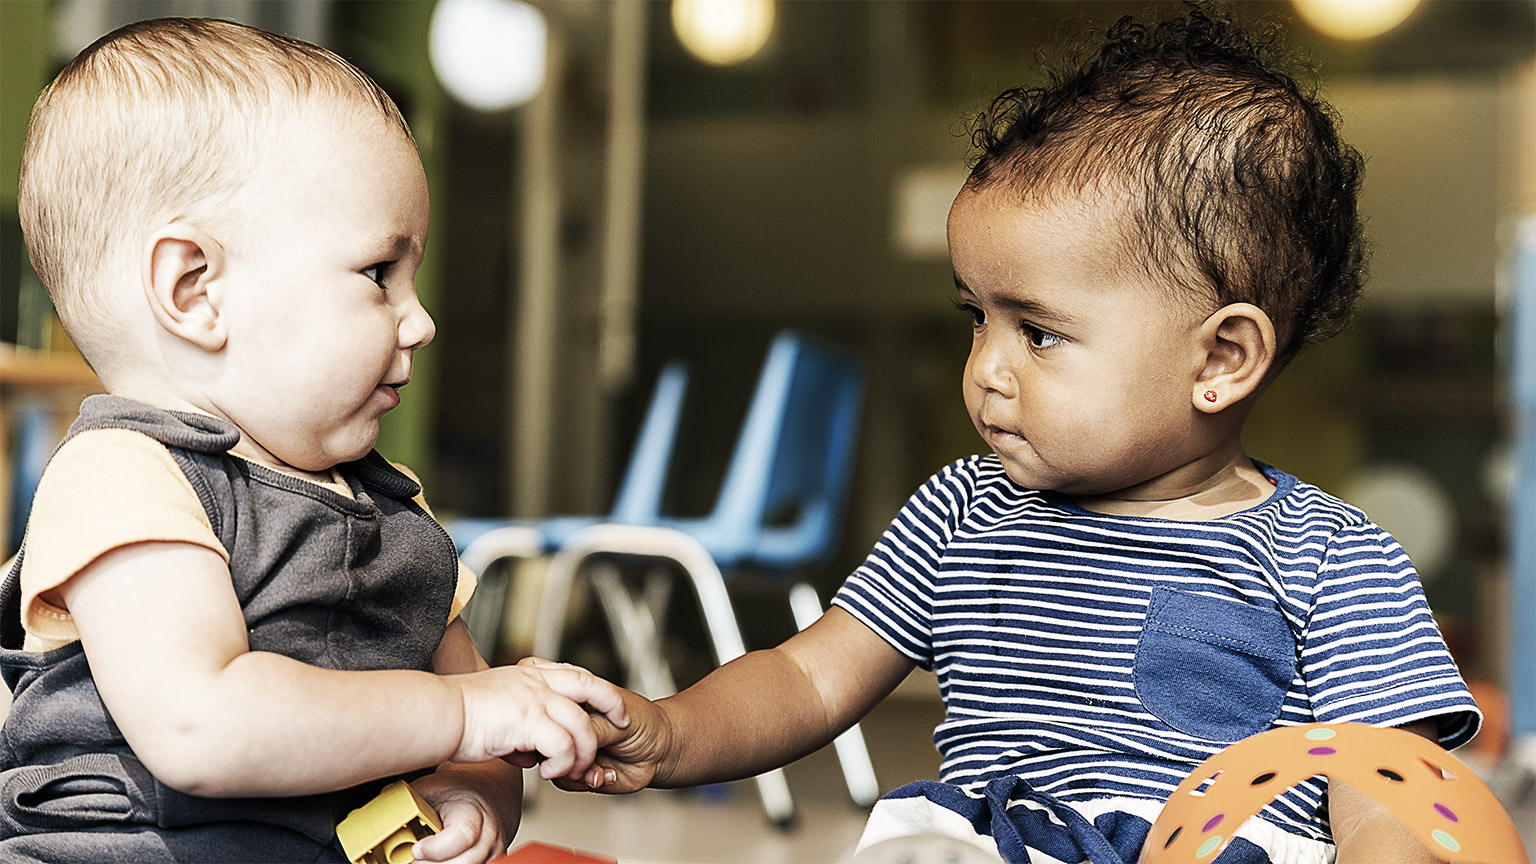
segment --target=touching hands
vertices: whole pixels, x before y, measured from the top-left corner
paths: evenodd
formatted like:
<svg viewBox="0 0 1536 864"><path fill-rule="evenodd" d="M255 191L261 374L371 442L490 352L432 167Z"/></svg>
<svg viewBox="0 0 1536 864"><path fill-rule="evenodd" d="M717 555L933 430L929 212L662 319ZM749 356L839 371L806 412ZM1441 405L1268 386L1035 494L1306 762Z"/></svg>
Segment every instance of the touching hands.
<svg viewBox="0 0 1536 864"><path fill-rule="evenodd" d="M542 779L568 778L576 781L589 775L599 745L595 722L600 718L605 729L622 729L630 723L624 698L619 688L578 667L530 658L515 666L498 667L447 678L458 686L463 702L464 725L459 747L450 758L453 762L480 762L501 757L522 768L537 765Z"/></svg>
<svg viewBox="0 0 1536 864"><path fill-rule="evenodd" d="M671 770L668 758L672 730L664 711L649 700L630 691L620 689L627 708L627 723L623 726L615 725L609 716L593 714L590 719L599 751L591 766L582 775L548 775L557 786L568 791L594 791L606 794L626 794L655 785L665 785ZM547 661L529 657L520 664L538 667L552 665Z"/></svg>

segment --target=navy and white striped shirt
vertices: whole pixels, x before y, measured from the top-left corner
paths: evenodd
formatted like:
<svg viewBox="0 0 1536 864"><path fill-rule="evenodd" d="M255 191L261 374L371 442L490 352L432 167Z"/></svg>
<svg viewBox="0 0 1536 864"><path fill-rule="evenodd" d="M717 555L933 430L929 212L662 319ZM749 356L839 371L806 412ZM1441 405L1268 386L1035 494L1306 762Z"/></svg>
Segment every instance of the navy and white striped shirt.
<svg viewBox="0 0 1536 864"><path fill-rule="evenodd" d="M1262 505L1206 523L1092 514L1057 494L1023 489L1010 481L994 455L964 458L937 473L911 499L834 600L905 655L936 672L947 715L935 734L943 781L973 790L1006 773L1021 775L1033 788L1067 801L1106 797L1166 799L1194 766L1232 742L1276 725L1350 721L1386 726L1437 717L1441 744L1457 747L1473 736L1481 717L1444 645L1406 553L1359 510L1279 470L1259 465L1277 489ZM1326 839L1320 777L1287 792L1260 815L1291 833Z"/></svg>

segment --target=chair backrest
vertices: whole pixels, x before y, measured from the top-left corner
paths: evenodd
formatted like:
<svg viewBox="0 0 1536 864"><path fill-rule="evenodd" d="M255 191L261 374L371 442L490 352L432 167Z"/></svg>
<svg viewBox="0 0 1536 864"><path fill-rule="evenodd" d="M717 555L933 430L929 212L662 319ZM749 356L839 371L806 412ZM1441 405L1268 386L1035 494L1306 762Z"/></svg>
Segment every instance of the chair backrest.
<svg viewBox="0 0 1536 864"><path fill-rule="evenodd" d="M722 566L745 564L773 569L786 569L816 563L835 552L852 470L863 391L863 369L858 359L846 351L799 332L787 329L776 336L770 347L714 508L699 529L706 546Z"/></svg>
<svg viewBox="0 0 1536 864"><path fill-rule="evenodd" d="M659 376L609 516L610 521L628 524L653 524L660 518L662 500L677 440L677 434L690 371L681 360L673 360L664 366Z"/></svg>

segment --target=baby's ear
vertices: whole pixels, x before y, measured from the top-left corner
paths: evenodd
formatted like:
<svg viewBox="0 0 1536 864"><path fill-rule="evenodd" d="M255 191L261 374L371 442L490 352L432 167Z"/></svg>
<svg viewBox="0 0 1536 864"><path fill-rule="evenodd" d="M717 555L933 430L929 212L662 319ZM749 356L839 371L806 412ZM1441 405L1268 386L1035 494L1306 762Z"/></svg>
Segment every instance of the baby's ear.
<svg viewBox="0 0 1536 864"><path fill-rule="evenodd" d="M1200 411L1214 414L1245 400L1260 390L1276 359L1277 339L1273 322L1262 309L1247 303L1236 303L1221 308L1207 318L1198 331L1205 363L1196 378L1192 394L1193 405Z"/></svg>
<svg viewBox="0 0 1536 864"><path fill-rule="evenodd" d="M207 351L219 351L227 339L225 323L220 314L219 279L226 265L223 247L204 231L182 222L173 222L156 231L150 238L144 255L142 284L150 309L159 325L168 332Z"/></svg>

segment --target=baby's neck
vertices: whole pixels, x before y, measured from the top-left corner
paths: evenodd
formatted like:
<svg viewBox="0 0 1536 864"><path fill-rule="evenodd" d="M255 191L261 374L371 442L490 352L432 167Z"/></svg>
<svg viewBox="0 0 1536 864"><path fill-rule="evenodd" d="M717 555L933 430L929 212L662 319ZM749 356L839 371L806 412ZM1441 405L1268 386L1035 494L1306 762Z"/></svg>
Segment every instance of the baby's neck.
<svg viewBox="0 0 1536 864"><path fill-rule="evenodd" d="M116 384L107 388L110 393L132 399L160 409L220 417L217 412L197 403L170 389L140 382ZM333 471L316 472L303 470L283 463L254 442L242 431L241 440L231 449L231 453L253 463L261 465L273 471L331 487L337 486L337 479Z"/></svg>
<svg viewBox="0 0 1536 864"><path fill-rule="evenodd" d="M241 441L230 451L232 455L262 466L274 472L305 480L312 483L345 492L347 487L334 468L321 472L304 470L281 462L260 448L251 444L247 438L242 437Z"/></svg>
<svg viewBox="0 0 1536 864"><path fill-rule="evenodd" d="M1262 504L1274 493L1275 485L1243 454L1239 459L1211 475L1170 491L1159 491L1143 486L1097 496L1076 496L1073 501L1084 509L1103 514L1163 519L1177 521L1206 521L1232 515Z"/></svg>

